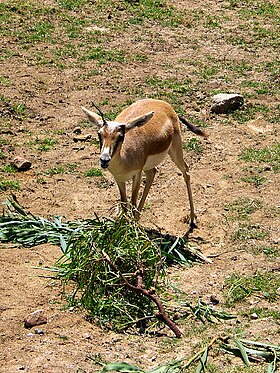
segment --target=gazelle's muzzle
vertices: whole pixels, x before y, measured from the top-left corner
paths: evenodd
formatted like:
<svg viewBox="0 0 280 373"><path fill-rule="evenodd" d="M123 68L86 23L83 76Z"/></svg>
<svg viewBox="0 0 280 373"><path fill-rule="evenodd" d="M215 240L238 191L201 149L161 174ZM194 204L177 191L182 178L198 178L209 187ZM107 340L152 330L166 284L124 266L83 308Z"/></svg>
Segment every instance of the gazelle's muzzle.
<svg viewBox="0 0 280 373"><path fill-rule="evenodd" d="M109 154L102 154L100 158L100 166L105 169L108 168L111 158Z"/></svg>

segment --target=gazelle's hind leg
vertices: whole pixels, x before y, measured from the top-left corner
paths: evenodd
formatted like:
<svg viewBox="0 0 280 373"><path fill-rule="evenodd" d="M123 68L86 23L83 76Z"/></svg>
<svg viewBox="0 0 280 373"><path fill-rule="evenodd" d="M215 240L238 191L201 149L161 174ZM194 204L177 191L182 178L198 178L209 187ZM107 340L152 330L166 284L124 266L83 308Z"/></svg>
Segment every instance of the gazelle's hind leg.
<svg viewBox="0 0 280 373"><path fill-rule="evenodd" d="M156 168L152 168L154 169L146 170L144 172L146 177L145 184L145 185L141 199L137 208L137 210L135 214L135 218L139 219L140 215L140 213L143 207L152 184L156 173Z"/></svg>
<svg viewBox="0 0 280 373"><path fill-rule="evenodd" d="M195 217L194 206L191 188L190 179L189 168L183 158L182 142L180 134L178 133L179 134L175 134L173 139L172 144L169 150L169 154L173 162L175 163L182 173L186 184L188 193L190 208L190 226L191 230L196 227L195 221Z"/></svg>

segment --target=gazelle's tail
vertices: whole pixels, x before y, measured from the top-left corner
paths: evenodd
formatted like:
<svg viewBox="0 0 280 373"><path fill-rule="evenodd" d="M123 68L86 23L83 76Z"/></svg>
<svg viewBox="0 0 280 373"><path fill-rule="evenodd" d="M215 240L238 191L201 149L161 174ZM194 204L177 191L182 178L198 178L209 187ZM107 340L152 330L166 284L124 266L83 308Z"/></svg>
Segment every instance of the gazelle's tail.
<svg viewBox="0 0 280 373"><path fill-rule="evenodd" d="M198 127L194 125L188 121L183 117L182 116L178 116L179 120L185 125L186 125L188 129L197 135L201 136L205 138L209 137L208 136L208 134L207 134Z"/></svg>

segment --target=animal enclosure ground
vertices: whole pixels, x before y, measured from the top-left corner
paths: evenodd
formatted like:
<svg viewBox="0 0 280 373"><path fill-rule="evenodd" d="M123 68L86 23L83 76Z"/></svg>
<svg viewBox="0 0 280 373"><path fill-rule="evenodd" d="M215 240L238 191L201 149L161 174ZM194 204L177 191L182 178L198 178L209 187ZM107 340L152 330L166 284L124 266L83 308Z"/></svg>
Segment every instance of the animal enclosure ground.
<svg viewBox="0 0 280 373"><path fill-rule="evenodd" d="M35 1L5 0L0 3L1 54L0 59L0 171L1 201L7 194L14 193L22 205L34 214L50 218L56 215L63 216L68 220L86 219L94 214L115 216L119 195L112 177L99 169L97 135L84 118L80 105L90 107L93 99L111 119L123 108L135 100L147 97L164 99L195 124L203 126L209 137L205 142L183 129L184 155L190 166L194 199L199 225L190 238L190 242L212 259L213 263L186 268L173 267L170 276L174 284L186 292L190 300L218 301L218 307L236 315L236 319L215 324L204 324L197 320L178 322L185 335L176 340L166 328L158 335L116 334L87 321L85 311L68 309L66 296L67 290L50 273L34 267L51 266L62 254L57 247L43 245L30 249L1 244L0 353L1 372L98 372L104 362L124 361L147 369L181 357L188 359L209 342L213 336L231 335L279 346L279 175L280 65L279 61L280 33L280 9L277 1L188 1L121 1L47 0ZM175 235L183 235L187 228L188 199L182 175L167 158L159 168L141 218L141 224ZM266 364L253 362L248 368L239 359L215 349L211 351L206 372L263 372ZM243 110L221 115L210 114L211 98L215 93L241 93L246 100ZM47 324L40 326L43 334L23 328L23 318L36 309L44 309L48 319ZM32 161L31 170L18 173L11 163L17 155ZM81 131L80 136L73 132L78 126ZM243 295L242 288L250 290Z"/></svg>

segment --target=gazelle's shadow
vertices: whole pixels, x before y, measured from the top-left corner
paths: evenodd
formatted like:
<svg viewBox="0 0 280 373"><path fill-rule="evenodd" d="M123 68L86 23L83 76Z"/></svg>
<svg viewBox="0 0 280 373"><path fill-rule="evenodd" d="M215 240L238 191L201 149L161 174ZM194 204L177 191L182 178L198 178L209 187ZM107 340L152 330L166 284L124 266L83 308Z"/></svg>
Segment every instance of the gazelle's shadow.
<svg viewBox="0 0 280 373"><path fill-rule="evenodd" d="M173 263L184 264L191 265L196 262L196 263L201 262L197 254L197 250L195 250L191 247L189 245L188 235L185 235L182 237L171 235L167 233L163 233L158 230L149 228L145 228L145 232L146 232L150 240L155 242L159 247L162 253L166 258L167 261Z"/></svg>

